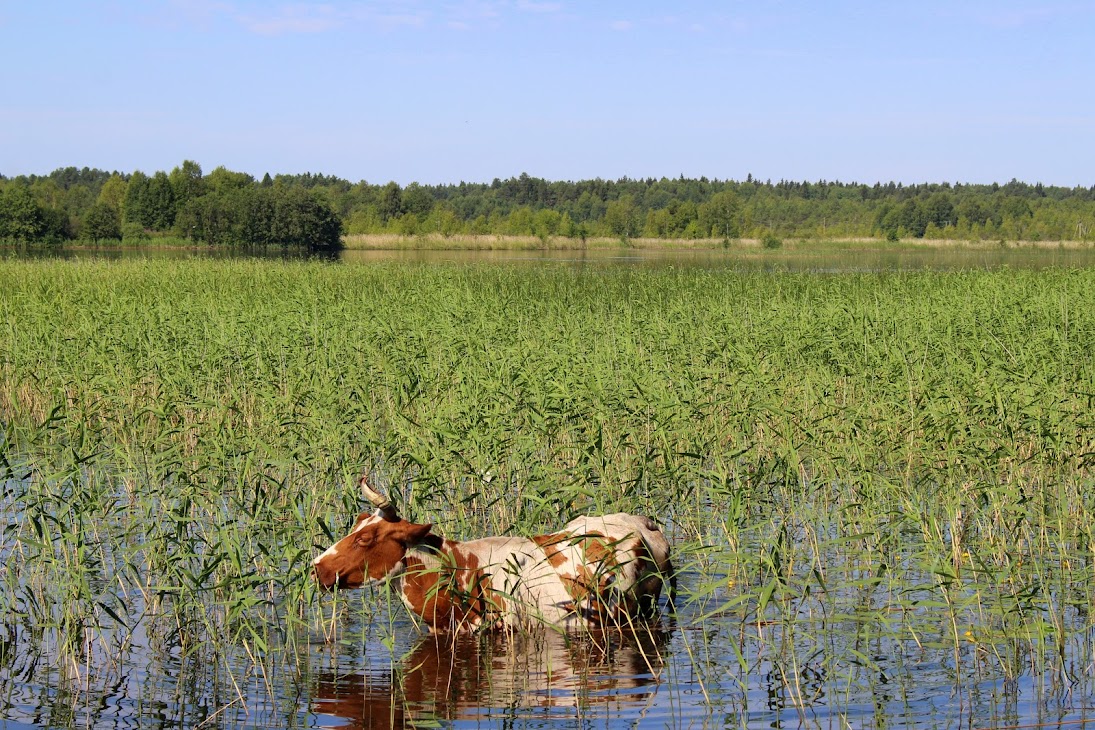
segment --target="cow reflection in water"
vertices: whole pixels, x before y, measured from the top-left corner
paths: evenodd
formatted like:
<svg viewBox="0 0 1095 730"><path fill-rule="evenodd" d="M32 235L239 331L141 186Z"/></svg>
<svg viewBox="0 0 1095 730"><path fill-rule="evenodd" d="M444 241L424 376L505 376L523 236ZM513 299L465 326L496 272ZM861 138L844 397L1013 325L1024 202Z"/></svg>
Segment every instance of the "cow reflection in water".
<svg viewBox="0 0 1095 730"><path fill-rule="evenodd" d="M313 683L313 713L341 718L338 727L361 728L398 728L433 719L449 721L477 719L490 712L496 719L502 714L522 716L553 708L572 708L580 712L600 707L602 711L616 713L648 704L656 693L669 636L665 631L651 627L632 633L613 632L570 635L550 632L526 636L472 635L425 636L391 676L381 681L364 674L319 673Z"/></svg>

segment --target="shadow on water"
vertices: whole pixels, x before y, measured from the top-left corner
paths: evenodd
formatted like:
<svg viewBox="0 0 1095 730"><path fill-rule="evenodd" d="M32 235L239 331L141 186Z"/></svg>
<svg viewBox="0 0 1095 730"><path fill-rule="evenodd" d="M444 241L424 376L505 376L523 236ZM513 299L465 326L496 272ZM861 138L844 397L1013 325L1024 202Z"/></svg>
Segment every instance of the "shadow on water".
<svg viewBox="0 0 1095 730"><path fill-rule="evenodd" d="M653 705L664 678L669 631L653 629L628 635L564 635L552 632L522 637L482 636L424 636L390 673L383 675L361 671L320 671L311 681L311 710L319 727L396 728L441 722L489 721L493 725L557 718L571 720L593 715L621 720L635 720Z"/></svg>

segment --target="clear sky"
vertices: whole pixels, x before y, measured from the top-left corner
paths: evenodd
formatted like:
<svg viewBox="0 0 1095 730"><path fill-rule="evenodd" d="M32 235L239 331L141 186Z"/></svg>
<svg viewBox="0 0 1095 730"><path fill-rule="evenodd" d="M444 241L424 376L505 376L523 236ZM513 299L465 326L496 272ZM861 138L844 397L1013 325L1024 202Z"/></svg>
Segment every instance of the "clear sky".
<svg viewBox="0 0 1095 730"><path fill-rule="evenodd" d="M487 181L527 173L552 180L669 176L882 182L1038 182L1066 186L1095 184L1095 0L746 1L332 0L325 2L265 0L0 0L0 175L44 174L69 165L124 171L168 171L186 159L254 174L314 172L376 183Z"/></svg>

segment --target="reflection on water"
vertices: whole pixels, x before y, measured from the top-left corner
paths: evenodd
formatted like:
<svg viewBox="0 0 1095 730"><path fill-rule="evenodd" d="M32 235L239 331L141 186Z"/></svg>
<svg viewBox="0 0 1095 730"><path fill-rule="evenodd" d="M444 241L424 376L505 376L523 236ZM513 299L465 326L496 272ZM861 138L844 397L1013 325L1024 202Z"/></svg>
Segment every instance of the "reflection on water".
<svg viewBox="0 0 1095 730"><path fill-rule="evenodd" d="M312 709L322 727L370 728L394 728L437 721L461 722L490 719L492 723L537 717L575 718L596 716L621 720L634 717L650 706L660 687L668 634L658 630L631 635L567 636L553 632L532 637L424 637L386 677L362 671L323 671L316 674L311 685Z"/></svg>
<svg viewBox="0 0 1095 730"><path fill-rule="evenodd" d="M354 250L312 252L287 249L244 250L201 247L189 249L164 248L58 247L20 248L0 247L0 258L120 259L247 259L340 261L349 264L363 264L380 262L532 265L547 264L576 266L687 267L751 271L822 272L830 273L911 270L988 270L1004 268L1037 269L1052 267L1081 268L1095 266L1095 246L1076 248L1030 246L987 248L948 247L896 248L883 245L866 245L853 248L814 248L769 250L746 248L712 249L674 249L606 248L562 250Z"/></svg>

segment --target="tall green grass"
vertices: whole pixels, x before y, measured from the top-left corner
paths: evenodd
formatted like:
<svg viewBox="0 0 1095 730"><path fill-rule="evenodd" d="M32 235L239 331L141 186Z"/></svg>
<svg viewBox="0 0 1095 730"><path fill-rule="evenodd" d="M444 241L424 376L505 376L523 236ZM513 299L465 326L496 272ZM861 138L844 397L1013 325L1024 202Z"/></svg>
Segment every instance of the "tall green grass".
<svg viewBox="0 0 1095 730"><path fill-rule="evenodd" d="M814 662L833 675L859 682L879 636L908 647L943 646L957 664L988 661L1007 674L1032 656L1059 667L1092 601L1095 350L1095 271L1076 270L820 275L666 269L651 270L187 261L109 263L0 261L0 394L5 516L0 598L6 637L49 648L75 671L153 621L166 628L167 643L190 653L240 646L257 655L303 629L329 631L331 614L308 580L309 561L359 510L352 477L366 467L409 515L455 537L548 530L575 513L624 509L652 514L668 525L688 584L681 614L700 625L730 617L789 666L808 659L803 646L833 647Z"/></svg>

